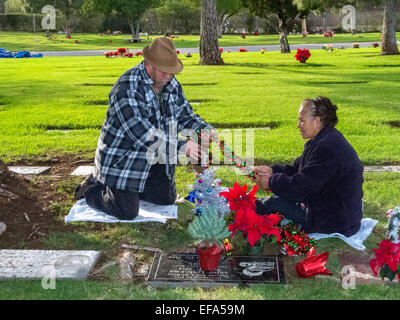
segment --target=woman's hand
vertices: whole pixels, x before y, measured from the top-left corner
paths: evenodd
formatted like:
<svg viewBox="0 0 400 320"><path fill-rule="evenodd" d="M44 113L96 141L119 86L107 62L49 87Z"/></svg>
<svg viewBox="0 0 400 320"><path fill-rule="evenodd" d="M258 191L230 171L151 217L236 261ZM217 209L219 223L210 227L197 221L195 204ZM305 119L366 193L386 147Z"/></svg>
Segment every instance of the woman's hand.
<svg viewBox="0 0 400 320"><path fill-rule="evenodd" d="M265 173L262 173L258 174L255 181L259 188L264 191L268 191L270 189L269 186L269 180L271 176L271 175Z"/></svg>
<svg viewBox="0 0 400 320"><path fill-rule="evenodd" d="M267 166L255 166L253 170L255 172L258 174L265 174L272 175L273 173L273 169L271 167Z"/></svg>

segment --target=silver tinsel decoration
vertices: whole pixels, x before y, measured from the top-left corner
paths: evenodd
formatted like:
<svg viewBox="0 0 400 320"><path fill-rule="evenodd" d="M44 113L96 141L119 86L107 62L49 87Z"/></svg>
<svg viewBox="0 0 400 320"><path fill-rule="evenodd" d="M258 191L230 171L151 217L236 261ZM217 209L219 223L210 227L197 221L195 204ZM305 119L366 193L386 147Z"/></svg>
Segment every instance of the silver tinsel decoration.
<svg viewBox="0 0 400 320"><path fill-rule="evenodd" d="M387 214L389 221L388 220L388 225L385 227L389 230L387 230L387 236L388 240L394 243L399 243L400 241L399 237L400 237L399 233L400 229L400 207L395 207L395 208L388 211Z"/></svg>
<svg viewBox="0 0 400 320"><path fill-rule="evenodd" d="M220 192L227 191L227 188L220 187L222 184L220 179L215 179L215 175L216 169L205 168L203 173L199 174L196 179L191 192L189 194L185 199L191 202L196 203L196 207L193 211L195 215L200 216L206 207L213 205L217 207L218 212L220 216L226 216L229 212L229 205L224 197L219 196Z"/></svg>

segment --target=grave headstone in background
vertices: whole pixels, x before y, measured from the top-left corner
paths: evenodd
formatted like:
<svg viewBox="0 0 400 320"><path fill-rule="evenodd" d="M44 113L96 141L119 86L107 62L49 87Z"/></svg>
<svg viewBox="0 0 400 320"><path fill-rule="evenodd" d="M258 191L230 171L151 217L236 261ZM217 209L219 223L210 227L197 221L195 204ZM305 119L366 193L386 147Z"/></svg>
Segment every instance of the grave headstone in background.
<svg viewBox="0 0 400 320"><path fill-rule="evenodd" d="M147 281L150 286L155 287L196 287L211 288L223 286L233 286L259 284L285 284L286 280L283 262L279 256L239 256L221 257L219 264L218 269L214 271L204 271L200 268L199 259L197 254L183 253L159 253L158 251L155 255Z"/></svg>

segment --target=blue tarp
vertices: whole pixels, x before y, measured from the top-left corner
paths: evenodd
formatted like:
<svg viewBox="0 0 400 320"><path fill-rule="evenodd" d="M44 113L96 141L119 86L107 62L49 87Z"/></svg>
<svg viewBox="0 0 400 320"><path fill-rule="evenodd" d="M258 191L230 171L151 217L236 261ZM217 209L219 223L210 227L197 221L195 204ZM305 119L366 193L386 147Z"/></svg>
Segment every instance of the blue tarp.
<svg viewBox="0 0 400 320"><path fill-rule="evenodd" d="M41 54L31 55L30 52L27 51L13 52L8 51L3 48L0 47L0 58L40 58L44 56Z"/></svg>

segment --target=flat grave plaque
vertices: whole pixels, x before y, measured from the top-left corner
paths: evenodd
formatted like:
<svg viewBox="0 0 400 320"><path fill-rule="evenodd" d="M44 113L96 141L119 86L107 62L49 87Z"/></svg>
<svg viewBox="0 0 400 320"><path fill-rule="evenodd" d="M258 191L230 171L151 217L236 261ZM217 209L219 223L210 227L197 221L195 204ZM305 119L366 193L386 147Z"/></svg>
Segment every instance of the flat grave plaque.
<svg viewBox="0 0 400 320"><path fill-rule="evenodd" d="M80 166L74 170L71 174L71 175L80 176L86 176L91 175L94 171L94 166Z"/></svg>
<svg viewBox="0 0 400 320"><path fill-rule="evenodd" d="M147 281L150 286L162 288L165 287L196 287L211 288L225 286L235 286L244 285L263 284L267 283L272 284L283 284L287 283L282 259L278 256L239 256L221 257L217 270L213 271L204 271L200 268L199 259L197 254L183 253L164 253L156 252L153 262Z"/></svg>
<svg viewBox="0 0 400 320"><path fill-rule="evenodd" d="M100 251L76 250L0 250L0 279L20 278L39 279L46 277L53 276L57 279L70 279L83 280L87 278L92 268L97 262L101 253Z"/></svg>
<svg viewBox="0 0 400 320"><path fill-rule="evenodd" d="M19 174L33 175L37 175L45 173L51 169L51 167L30 166L11 166L7 168L13 172Z"/></svg>
<svg viewBox="0 0 400 320"><path fill-rule="evenodd" d="M370 260L375 258L375 255L363 254L342 254L338 255L339 261L342 267L342 270L344 266L351 267L355 277L356 284L375 284L384 283L379 275L375 276L369 264ZM342 274L342 278L351 272L349 268L348 273ZM396 282L396 278L393 280Z"/></svg>

